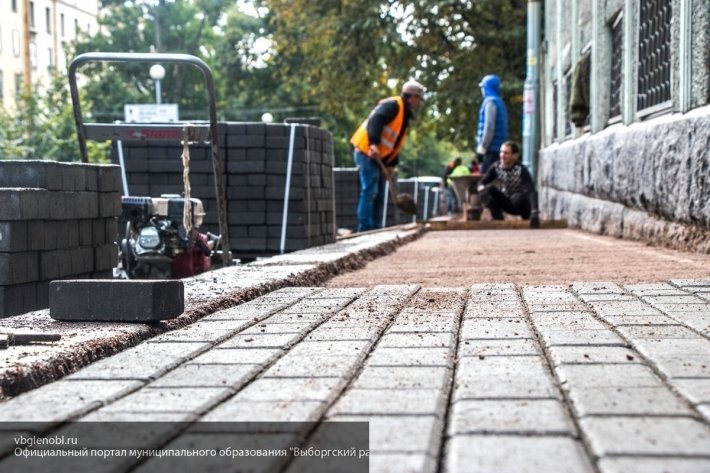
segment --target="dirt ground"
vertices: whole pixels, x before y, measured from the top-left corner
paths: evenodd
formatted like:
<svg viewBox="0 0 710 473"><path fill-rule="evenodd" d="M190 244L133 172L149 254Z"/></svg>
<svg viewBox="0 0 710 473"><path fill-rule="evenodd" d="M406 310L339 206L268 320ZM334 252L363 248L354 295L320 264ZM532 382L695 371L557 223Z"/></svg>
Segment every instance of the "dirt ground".
<svg viewBox="0 0 710 473"><path fill-rule="evenodd" d="M421 238L399 248L393 253L370 262L363 269L338 276L326 282L325 287L351 287L403 283L420 284L425 287L462 287L476 283L514 283L526 285L545 284L565 284L584 281L609 281L623 284L666 281L670 279L710 278L710 255L688 253L648 246L643 243L621 240L570 229L552 230L487 230L465 231L430 231Z"/></svg>

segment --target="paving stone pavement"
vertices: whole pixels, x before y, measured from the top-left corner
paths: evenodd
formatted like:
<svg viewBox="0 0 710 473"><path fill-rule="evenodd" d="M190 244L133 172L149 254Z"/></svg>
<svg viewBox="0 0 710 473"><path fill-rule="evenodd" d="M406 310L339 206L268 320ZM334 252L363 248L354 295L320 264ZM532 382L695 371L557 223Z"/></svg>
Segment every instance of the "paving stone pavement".
<svg viewBox="0 0 710 473"><path fill-rule="evenodd" d="M237 306L210 314L190 326L154 337L116 355L100 360L60 380L0 403L0 420L30 423L37 432L61 433L66 421L179 421L205 426L210 422L332 422L369 421L370 472L424 473L529 472L710 472L710 280L674 280L664 283L621 285L605 282L579 283L568 286L518 286L511 284L479 284L463 288L427 288L414 285L377 286L370 288L285 288ZM267 434L279 445L316 435L302 424L281 424L281 429ZM0 471L11 471L19 464L5 435L0 435ZM200 438L171 440L170 435L152 448L199 443ZM255 471L271 471L262 462ZM137 471L150 471L148 462Z"/></svg>

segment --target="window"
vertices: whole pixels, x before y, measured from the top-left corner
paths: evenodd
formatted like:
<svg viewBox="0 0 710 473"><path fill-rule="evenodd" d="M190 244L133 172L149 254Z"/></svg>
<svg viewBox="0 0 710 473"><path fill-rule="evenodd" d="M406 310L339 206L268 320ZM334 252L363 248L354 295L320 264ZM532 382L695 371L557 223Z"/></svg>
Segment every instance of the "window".
<svg viewBox="0 0 710 473"><path fill-rule="evenodd" d="M29 2L29 12L30 22L30 26L33 30L35 27L35 15L34 2Z"/></svg>
<svg viewBox="0 0 710 473"><path fill-rule="evenodd" d="M22 75L20 74L15 74L15 97L18 98L21 96L22 88L22 82L23 84Z"/></svg>
<svg viewBox="0 0 710 473"><path fill-rule="evenodd" d="M12 11L13 13L17 13L17 0L12 0Z"/></svg>
<svg viewBox="0 0 710 473"><path fill-rule="evenodd" d="M64 37L65 35L65 18L63 13L61 13L60 16L60 29L61 37Z"/></svg>
<svg viewBox="0 0 710 473"><path fill-rule="evenodd" d="M53 54L53 50L50 46L50 48L48 48L48 69L53 69L54 65Z"/></svg>
<svg viewBox="0 0 710 473"><path fill-rule="evenodd" d="M620 13L610 25L611 33L611 72L610 101L609 118L612 119L621 116L621 98L622 76L623 40L623 27L622 16Z"/></svg>
<svg viewBox="0 0 710 473"><path fill-rule="evenodd" d="M78 19L75 19L74 22L74 33L76 38L78 36L80 31L79 30L79 26Z"/></svg>
<svg viewBox="0 0 710 473"><path fill-rule="evenodd" d="M646 0L640 3L639 19L638 84L637 107L638 111L646 110L669 101L671 97L671 85L670 81L671 59L670 51L671 43L670 33L671 29L671 0Z"/></svg>
<svg viewBox="0 0 710 473"><path fill-rule="evenodd" d="M20 37L19 30L15 29L14 29L12 33L13 47L13 54L15 57L19 57L21 52L20 43Z"/></svg>
<svg viewBox="0 0 710 473"><path fill-rule="evenodd" d="M31 66L33 70L36 70L38 66L38 58L37 47L35 43L30 43L30 58Z"/></svg>
<svg viewBox="0 0 710 473"><path fill-rule="evenodd" d="M46 30L47 33L51 33L51 11L49 7L48 6L45 10L45 14Z"/></svg>
<svg viewBox="0 0 710 473"><path fill-rule="evenodd" d="M552 84L552 91L553 91L552 95L553 125L553 140L556 141L558 140L558 126L557 122L558 122L557 116L558 94L558 83L555 79Z"/></svg>
<svg viewBox="0 0 710 473"><path fill-rule="evenodd" d="M4 97L4 76L3 71L0 71L0 102Z"/></svg>

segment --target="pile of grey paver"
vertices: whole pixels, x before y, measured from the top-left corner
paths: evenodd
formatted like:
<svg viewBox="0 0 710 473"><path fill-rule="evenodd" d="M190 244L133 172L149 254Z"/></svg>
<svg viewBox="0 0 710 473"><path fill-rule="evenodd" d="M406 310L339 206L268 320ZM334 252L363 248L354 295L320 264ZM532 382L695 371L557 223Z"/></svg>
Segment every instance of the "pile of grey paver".
<svg viewBox="0 0 710 473"><path fill-rule="evenodd" d="M118 167L110 165L71 164L47 161L0 161L0 275L0 318L47 307L49 282L54 279L111 277L111 270L117 263L116 232L116 219L120 213L120 175Z"/></svg>
<svg viewBox="0 0 710 473"><path fill-rule="evenodd" d="M334 179L335 215L338 228L345 228L356 232L357 226L357 207L360 191L359 173L357 168L334 168Z"/></svg>
<svg viewBox="0 0 710 473"><path fill-rule="evenodd" d="M300 124L219 123L221 149L225 174L227 214L231 249L235 256L263 256L280 253L284 213L286 217L284 251L293 251L334 242L333 167L333 151L332 134L318 127ZM183 190L182 146L178 143L163 142L147 143L135 141L122 143L130 194L156 197L164 193L181 194ZM202 200L206 211L204 230L219 233L210 147L202 145L192 145L190 149L190 172L191 196ZM293 125L295 131L290 180L287 187L289 150L291 146L290 132ZM114 145L114 162L118 162L117 149ZM285 195L289 193L287 213L285 207Z"/></svg>

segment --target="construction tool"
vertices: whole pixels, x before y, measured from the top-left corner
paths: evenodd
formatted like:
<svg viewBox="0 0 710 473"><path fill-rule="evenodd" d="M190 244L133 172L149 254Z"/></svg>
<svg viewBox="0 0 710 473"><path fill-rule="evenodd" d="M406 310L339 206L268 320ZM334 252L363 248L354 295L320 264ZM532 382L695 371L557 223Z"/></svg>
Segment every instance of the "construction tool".
<svg viewBox="0 0 710 473"><path fill-rule="evenodd" d="M391 198L396 207L409 214L417 214L417 206L410 194L404 193L397 193L394 181L386 169L383 163L380 159L374 158L374 159L379 165L384 176L387 180L389 184L389 190Z"/></svg>
<svg viewBox="0 0 710 473"><path fill-rule="evenodd" d="M0 335L0 349L6 349L13 345L26 345L38 342L52 342L61 340L61 335L57 334L24 334L2 333Z"/></svg>

